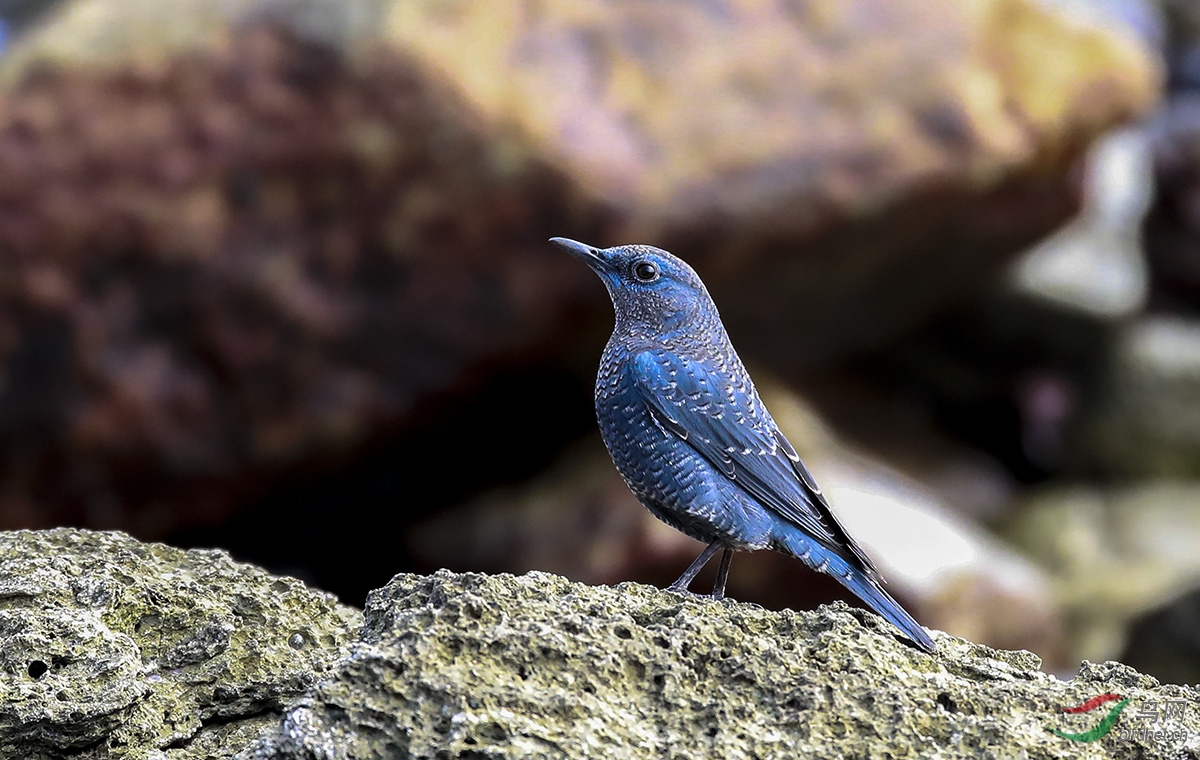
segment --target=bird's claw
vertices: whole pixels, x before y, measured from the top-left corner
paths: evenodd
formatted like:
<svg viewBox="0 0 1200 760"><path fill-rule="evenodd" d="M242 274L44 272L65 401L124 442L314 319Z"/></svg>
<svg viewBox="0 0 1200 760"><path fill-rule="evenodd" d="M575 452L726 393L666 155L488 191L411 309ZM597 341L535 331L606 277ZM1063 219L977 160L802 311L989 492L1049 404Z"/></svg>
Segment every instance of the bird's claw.
<svg viewBox="0 0 1200 760"><path fill-rule="evenodd" d="M724 594L714 593L704 593L694 592L686 587L673 584L666 587L665 591L683 594L700 599L710 599L716 601L720 601L725 598Z"/></svg>

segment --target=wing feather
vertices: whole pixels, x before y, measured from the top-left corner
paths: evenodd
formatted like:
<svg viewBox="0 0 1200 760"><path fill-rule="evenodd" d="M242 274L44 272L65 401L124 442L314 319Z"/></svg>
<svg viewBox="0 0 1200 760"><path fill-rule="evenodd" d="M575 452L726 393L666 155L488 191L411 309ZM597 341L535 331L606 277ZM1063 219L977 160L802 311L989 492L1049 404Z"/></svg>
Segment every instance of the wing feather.
<svg viewBox="0 0 1200 760"><path fill-rule="evenodd" d="M772 420L751 387L739 393L735 385L701 363L671 352L645 351L637 355L630 365L634 383L659 427L688 444L735 483L769 509L806 532L824 546L861 566L872 578L880 577L868 556L844 530L795 450Z"/></svg>

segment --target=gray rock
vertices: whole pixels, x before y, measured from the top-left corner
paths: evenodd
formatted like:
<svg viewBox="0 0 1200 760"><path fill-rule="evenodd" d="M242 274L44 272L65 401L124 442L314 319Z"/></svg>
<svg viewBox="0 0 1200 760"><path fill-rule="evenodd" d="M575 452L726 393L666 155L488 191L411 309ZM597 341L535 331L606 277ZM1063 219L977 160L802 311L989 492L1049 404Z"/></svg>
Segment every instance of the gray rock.
<svg viewBox="0 0 1200 760"><path fill-rule="evenodd" d="M1066 654L1071 658L1106 659L1120 656L1123 661L1136 664L1121 653L1131 653L1131 628L1138 627L1136 621L1173 602L1182 590L1200 586L1200 560L1195 547L1200 544L1200 484L1195 481L1151 481L1114 486L1052 486L1036 490L1008 522L1005 538L1023 554L1038 563L1050 579L1055 605L1065 623ZM1182 672L1166 670L1142 651L1136 665L1166 681L1181 682ZM1143 621L1142 632L1132 634L1143 641L1154 638ZM1167 638L1171 632L1162 627L1158 633Z"/></svg>
<svg viewBox="0 0 1200 760"><path fill-rule="evenodd" d="M1157 316L1145 318L1127 327L1120 339L1106 379L1097 413L1088 430L1096 458L1109 472L1129 476L1157 476L1193 478L1200 472L1200 319Z"/></svg>
<svg viewBox="0 0 1200 760"><path fill-rule="evenodd" d="M1159 0L1164 9L1169 31L1169 44L1167 48L1167 58L1170 68L1172 89L1179 90L1194 89L1200 86L1200 7L1191 0Z"/></svg>
<svg viewBox="0 0 1200 760"><path fill-rule="evenodd" d="M1194 688L1167 686L1118 663L1084 664L1070 684L1043 673L1035 654L994 650L935 632L941 650L935 658L909 647L879 618L839 603L810 612L769 612L753 605L676 595L638 584L591 587L546 574L398 576L371 596L357 644L345 648L363 616L294 581L234 562L222 552L178 550L116 534L66 530L0 533L0 757L165 760L209 758L270 759L585 757L1077 757L1084 746L1047 730L1083 731L1098 723L1101 712L1064 716L1060 710L1107 691L1131 700L1114 730L1100 741L1108 757L1196 757L1200 747L1200 696ZM1181 713L1150 718L1153 705L1178 704ZM1172 739L1131 733L1137 729L1168 730Z"/></svg>
<svg viewBox="0 0 1200 760"><path fill-rule="evenodd" d="M1193 684L1200 683L1200 584L1133 622L1128 642L1122 656L1123 660L1170 683Z"/></svg>
<svg viewBox="0 0 1200 760"><path fill-rule="evenodd" d="M184 759L229 757L277 718L286 704L306 690L329 668L361 623L360 613L294 579L273 576L256 567L237 563L221 551L185 551L158 544L143 544L123 534L61 529L0 533L0 757L30 760L124 758Z"/></svg>
<svg viewBox="0 0 1200 760"><path fill-rule="evenodd" d="M1152 192L1151 160L1149 142L1144 130L1130 128L1115 131L1097 142L1090 151L1086 167L1085 200L1081 214L1072 222L1030 250L1013 268L1011 280L1016 290L1031 297L1048 299L1068 309L1110 324L1144 309L1147 298L1147 274L1140 238L1141 226Z"/></svg>
<svg viewBox="0 0 1200 760"><path fill-rule="evenodd" d="M945 449L916 477L895 468L876 452L834 432L809 401L774 381L769 374L752 370L767 406L818 480L843 525L867 551L889 583L889 589L922 623L993 647L1033 649L1044 654L1052 668L1075 667L1078 657L1063 663L1062 624L1048 578L1038 567L995 538L977 519L963 513L963 503L982 503L984 489L1008 494L996 476ZM665 587L704 547L655 518L629 493L597 436L582 443L551 470L524 486L498 490L455 509L440 512L411 531L403 541L424 567L469 567L478 571L520 573L539 569L593 585L634 580ZM841 588L780 553L766 551L738 554L729 582L727 595L771 609L807 609L843 596ZM920 445L921 433L904 427L902 444L910 455ZM947 483L953 475L935 472L935 466L954 468L974 489ZM702 575L693 586L703 591L712 578Z"/></svg>
<svg viewBox="0 0 1200 760"><path fill-rule="evenodd" d="M1200 95L1195 89L1178 92L1166 103L1148 131L1151 139L1153 169L1154 199L1144 224L1144 244L1147 252L1153 293L1153 305L1160 310L1194 311L1200 291L1200 213L1196 205L1200 186ZM1189 57L1196 59L1189 67L1196 70L1188 76L1200 83L1200 34ZM1200 24L1200 10L1196 17Z"/></svg>
<svg viewBox="0 0 1200 760"><path fill-rule="evenodd" d="M752 605L682 596L635 584L593 588L545 574L491 576L443 572L427 577L400 575L369 598L363 638L337 671L288 712L280 727L239 756L239 760L403 758L761 757L950 758L1195 757L1200 747L1200 694L1193 688L1165 686L1118 663L1086 664L1069 684L1039 671L1040 659L1028 652L1000 652L935 632L941 652L932 657L903 644L879 618L839 603L811 612L768 612ZM1095 726L1106 710L1065 716L1060 710L1110 690L1132 700L1113 731L1092 748L1053 734L1051 728L1078 733ZM1168 719L1137 718L1133 709L1169 701L1183 712ZM1158 739L1131 734L1131 728L1179 731L1184 738Z"/></svg>

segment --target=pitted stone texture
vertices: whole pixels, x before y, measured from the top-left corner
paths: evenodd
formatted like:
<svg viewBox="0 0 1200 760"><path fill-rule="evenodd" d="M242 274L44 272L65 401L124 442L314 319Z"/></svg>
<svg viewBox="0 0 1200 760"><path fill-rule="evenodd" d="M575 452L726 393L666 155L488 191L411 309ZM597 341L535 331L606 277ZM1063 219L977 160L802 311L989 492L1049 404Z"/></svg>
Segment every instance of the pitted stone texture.
<svg viewBox="0 0 1200 760"><path fill-rule="evenodd" d="M536 572L521 577L442 573L427 577L400 575L369 598L362 640L329 681L320 684L241 760L432 758L639 758L748 757L1041 758L1191 756L1200 748L1200 710L1195 689L1166 687L1119 664L1085 665L1076 681L1067 684L1039 671L1040 661L1032 653L997 651L935 632L941 652L931 657L902 642L879 618L839 603L811 612L768 612L752 605L693 598L634 584L594 588ZM1077 732L1087 720L1059 712L1107 690L1135 699L1185 700L1185 714L1176 723L1194 738L1164 754L1153 742L1113 738L1091 749L1049 733L1047 726Z"/></svg>
<svg viewBox="0 0 1200 760"><path fill-rule="evenodd" d="M362 615L294 579L273 576L253 566L236 563L220 551L184 551L157 544L143 544L123 534L64 530L0 533L0 756L38 760L122 758L186 759L230 756L324 673L357 629Z"/></svg>

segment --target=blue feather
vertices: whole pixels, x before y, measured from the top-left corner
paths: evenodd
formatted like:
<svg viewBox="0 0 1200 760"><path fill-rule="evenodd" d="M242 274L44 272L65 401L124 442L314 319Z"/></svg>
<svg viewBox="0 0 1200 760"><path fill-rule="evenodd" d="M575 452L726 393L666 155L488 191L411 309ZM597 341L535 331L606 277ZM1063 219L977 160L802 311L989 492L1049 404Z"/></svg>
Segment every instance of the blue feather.
<svg viewBox="0 0 1200 760"><path fill-rule="evenodd" d="M816 570L832 575L927 651L936 649L930 637L881 586L882 580L867 554L840 524L818 486L768 412L728 338L718 312L701 280L686 263L662 250L648 246L621 246L602 250L557 237L551 241L586 263L604 281L614 305L616 325L604 352L596 386L596 407L601 433L618 470L636 496L656 516L710 546L671 588L684 589L719 548L725 551L714 595L722 595L730 551L772 548L792 554Z"/></svg>
<svg viewBox="0 0 1200 760"><path fill-rule="evenodd" d="M927 651L935 651L936 645L923 627L874 579L836 554L831 553L819 546L814 546L807 537L797 532L781 535L781 541L788 552L803 559L806 564L833 577L865 603L868 607L905 633L910 638Z"/></svg>

